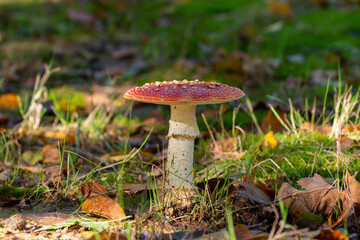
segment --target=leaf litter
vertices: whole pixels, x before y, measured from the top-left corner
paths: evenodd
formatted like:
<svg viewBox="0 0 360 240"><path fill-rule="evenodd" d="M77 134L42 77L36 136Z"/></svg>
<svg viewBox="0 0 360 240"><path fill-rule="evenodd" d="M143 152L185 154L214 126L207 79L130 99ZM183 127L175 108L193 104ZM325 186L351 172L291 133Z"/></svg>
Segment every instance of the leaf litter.
<svg viewBox="0 0 360 240"><path fill-rule="evenodd" d="M214 179L197 178L203 194L199 204L202 208L194 208L192 212L180 211L164 216L163 207L156 202L157 192L162 187L163 165L166 150L164 145L165 133L160 130L154 130L147 143L143 142L153 125L163 125L166 121L159 111L146 117L139 123L120 122L116 115L128 117L130 113L124 101L109 95L121 95L121 88L111 86L110 90L95 84L80 108L73 107L68 100L59 102L59 110L65 113L69 105L71 111L63 115L64 119L77 119L68 125L58 127L61 115L54 116L55 111L49 111L43 119L47 91L43 87L30 101L34 102L28 110L25 105L26 99L21 99L11 92L0 96L1 115L2 133L6 133L19 123L23 123L13 139L6 135L8 150L5 163L1 163L0 201L3 218L12 215L14 210L22 212L0 222L5 229L33 233L36 226L37 237L64 237L73 232L88 229L99 233L101 239L122 237L127 239L130 231L135 236L135 227L142 219L144 227L165 227L153 237L159 238L180 239L187 237L227 239L233 233L237 239L267 239L272 232L280 234L287 233L291 236L313 236L317 239L346 239L342 229L331 229L341 225L342 220L348 219L359 211L359 182L347 172L344 178L345 188L337 181L329 183L318 175L311 178L301 178L296 182L281 173L275 179L273 174L261 182L245 179L235 174L230 176L224 169L226 179L215 169ZM132 44L107 44L97 41L90 43L72 43L58 40L59 44L53 47L32 43L20 43L22 51L15 51L16 47L10 49L16 53L7 52L10 58L17 58L20 52L32 52L40 48L53 48L54 54L61 55L65 59L82 57L61 69L60 74L93 77L97 83L104 81L122 80L138 76L150 70L150 65L139 56L140 50ZM207 71L223 74L234 81L234 85L259 83L274 73L270 61L256 59L241 51L230 53L220 48L212 58L207 70L203 63L184 59L182 68L188 67L196 71L195 75L204 76ZM208 163L216 159L224 163L229 163L229 170L249 159L249 150L242 150L242 142L252 132L248 129L243 130L245 138L226 137L215 140L208 158ZM261 126L262 131L269 134L258 136L262 139L255 144L261 151L254 161L270 152L284 150L284 140L273 136L273 132L284 132L284 127L269 110ZM100 27L107 18L102 9L103 1L99 1L99 10L70 9L65 13L69 20L83 25ZM1 74L12 81L17 81L39 69L39 64L23 64L5 60L2 64ZM295 17L295 8L287 1L268 1L270 14L284 19ZM339 139L341 145L351 149L356 143L358 132L356 125L343 126ZM287 208L292 227L286 226L281 233L281 223L277 224L277 208L272 207L281 200ZM312 123L305 122L304 132L330 135L332 127L325 125L318 127ZM319 229L312 230L312 235L307 235L296 227L305 221L305 228L320 218ZM141 118L150 109L143 105L134 105L132 115ZM116 220L126 218L125 213L133 214L134 218L125 223L101 220L105 218ZM248 37L259 38L256 29L246 29ZM75 209L81 209L97 217L86 218ZM149 237L152 231L141 229L138 236ZM131 147L142 148L142 152L132 156ZM55 200L57 207L46 207L48 199ZM21 121L17 112L19 104L24 107ZM21 149L12 149L11 141L21 145ZM117 226L115 235L108 230L110 226ZM284 123L288 116L281 112L280 118ZM87 120L78 116L82 113L90 114ZM125 6L117 2L116 7L123 11ZM111 180L111 172L120 177ZM80 69L84 65L90 65L90 69ZM21 157L21 162L15 160L18 153ZM234 225L230 225L229 210ZM19 236L12 233L4 233L8 236ZM209 165L204 170L217 168ZM53 236L46 230L55 230ZM121 208L118 202L122 202L125 208ZM83 120L85 127L79 128ZM42 124L52 126L45 129ZM97 184L92 178L105 185ZM69 220L69 213L75 214ZM66 213L58 213L58 208ZM112 58L103 57L104 53ZM255 169L247 168L250 173ZM124 145L127 151L121 151ZM257 163L258 167L267 167ZM74 240L76 235L69 235ZM32 220L36 225L27 222ZM120 187L115 187L115 181ZM18 222L13 226L8 224ZM352 228L358 223L353 223Z"/></svg>

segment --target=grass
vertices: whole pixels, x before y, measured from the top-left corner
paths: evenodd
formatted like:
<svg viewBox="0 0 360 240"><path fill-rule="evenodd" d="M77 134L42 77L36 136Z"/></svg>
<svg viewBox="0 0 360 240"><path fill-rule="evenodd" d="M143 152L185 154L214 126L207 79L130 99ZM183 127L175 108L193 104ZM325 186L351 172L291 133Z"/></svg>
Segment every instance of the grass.
<svg viewBox="0 0 360 240"><path fill-rule="evenodd" d="M358 126L359 110L356 65L359 60L359 8L339 12L335 5L327 9L315 8L300 10L291 19L270 14L265 1L226 0L222 1L192 1L176 4L164 1L138 2L124 1L125 7L114 7L115 1L102 5L95 2L83 3L28 1L24 4L0 3L0 41L6 44L0 48L0 67L19 63L18 74L36 62L51 62L52 66L62 66L61 72L55 73L48 67L30 70L45 73L38 76L35 90L31 94L18 82L13 89L20 91L19 109L12 112L19 119L17 127L1 133L0 155L4 165L2 173L9 169L10 173L0 181L1 195L30 198L45 200L54 199L58 202L72 202L72 206L79 207L83 200L77 188L84 182L93 180L106 186L124 209L134 215L135 221L128 220L123 227L129 237L134 230L147 228L138 222L144 218L150 226L155 221L177 224L181 215L193 226L199 225L217 230L227 226L230 238L234 238L234 223L245 222L243 212L233 212L228 203L229 179L250 179L255 182L263 182L270 179L281 179L295 185L297 180L319 174L325 178L342 178L346 169L354 173L360 166L356 160L358 143L354 142L348 146L339 147L336 142L344 134L349 138L358 138L356 132L341 131L346 126ZM152 114L144 114L148 109L142 106L131 108L128 103L114 101L118 96L117 92L108 95L109 105L100 105L88 101L90 76L68 69L84 69L94 73L100 69L107 69L114 64L110 49L115 49L121 40L137 47L136 60L144 60L149 64L141 67L130 65L116 74L98 82L115 88L126 81L139 85L145 82L189 78L201 75L201 80L218 81L245 88L248 100L224 105L221 114L218 106L198 106L199 126L205 137L196 141L195 157L196 163L196 183L204 185L198 203L188 212L179 210L166 221L169 211L162 206L158 187L161 183L161 175L151 170L162 167L165 145L163 138L168 126L156 122L169 119L168 107L158 107L161 116L155 118L156 129L145 122ZM290 109L286 121L281 123L289 129L275 133L278 144L275 148L267 146L260 126L269 109L254 106L264 102ZM82 9L99 17L100 30L66 19L68 8ZM23 162L25 151L42 153L43 145L51 145L59 151L54 164L53 159L44 155L41 160ZM234 61L254 66L260 58L261 63L255 71L264 71L260 81L253 85L246 72L236 72L237 66ZM215 158L211 146L214 141L233 144L225 151L239 155L225 155ZM337 71L337 76L319 83L310 76L316 69ZM140 193L130 193L126 187L128 183L148 184L151 190ZM317 129L332 123L332 132L309 131L301 128L308 122L316 125ZM45 132L64 132L65 137L46 137ZM296 78L296 87L288 88L289 76ZM234 52L244 52L248 58L235 58ZM49 177L48 172L58 167L56 176ZM224 59L217 60L216 51L224 53ZM54 50L59 41L64 54ZM68 54L66 49L74 45L77 50ZM3 82L5 90L9 85L8 75ZM354 88L345 88L346 83L354 83ZM273 107L272 112L279 117L280 112ZM281 207L281 213L285 217L287 210ZM199 115L209 109L202 120ZM279 226L285 227L284 217ZM51 112L45 106L50 103ZM63 82L72 84L62 87ZM213 179L219 181L212 186Z"/></svg>
<svg viewBox="0 0 360 240"><path fill-rule="evenodd" d="M307 133L301 130L302 123L306 122L305 117L297 110L293 108L292 113L294 117L289 116L286 120L290 122L289 129L274 135L279 145L273 148L264 144L264 137L263 133L246 132L242 129L246 124L238 125L236 118L237 111L231 114L225 114L215 123L205 123L210 131L214 131L213 138L221 144L229 138L238 143L235 148L228 150L237 153L244 153L240 159L225 156L215 159L209 150L211 138L199 140L195 154L197 160L196 169L196 181L208 187L211 179L237 179L250 178L257 182L261 182L271 179L282 179L293 184L298 180L304 177L310 177L317 173L326 178L342 178L345 169L354 172L358 166L357 161L352 161L352 153L357 145L352 145L344 149L339 149L336 145L336 135L313 132ZM65 175L60 170L53 183L43 180L47 159L44 159L40 177L15 167L13 171L13 177L8 179L5 191L13 191L21 179L34 178L35 184L31 191L31 197L41 199L54 198L58 201L66 201L79 198L77 204L82 204L76 189L89 179L105 183L117 198L119 202L125 209L133 211L135 218L142 216L162 220L167 213L161 203L157 185L160 180L149 175L149 166L160 164L154 162L154 154L150 154L150 162L141 163L140 153L146 144L152 143L151 136L165 134L167 132L148 133L147 137L142 134L143 140L138 149L134 149L129 153L128 143L122 143L108 139L106 129L114 122L120 120L101 114L94 114L89 123L70 118L69 110L62 115L63 121L56 121L55 128L77 132L77 128L81 129L77 136L81 139L92 131L98 138L90 138L78 145L80 150L86 148L89 154L100 155L91 148L92 144L105 146L105 152L112 152L116 155L122 154L126 155L123 159L108 166L102 166L104 162L92 163L83 153L66 149L70 145L76 146L75 142L66 143L66 139L58 140L59 162L60 169L65 169ZM199 202L185 219L196 222L205 221L209 228L216 229L228 226L230 237L234 235L234 219L230 217L231 210L226 205L229 186L229 181L218 183L212 189L205 187L201 194ZM330 115L326 115L324 119L334 119L334 127L342 128L350 122L356 126L358 119L358 114L352 114L354 109L358 108L357 93L353 95L349 89L343 89L336 99L335 111ZM147 194L141 196L141 201L134 205L130 202L134 195L125 193L124 184L129 183L143 183L144 181L151 185L151 191ZM20 146L13 143L18 130L4 134L5 148L4 156L15 164L20 164L17 153ZM130 114L123 117L129 129L134 123ZM42 104L35 98L26 109L34 109L32 105ZM247 110L250 115L249 119L258 119L253 110ZM322 122L323 116L314 117L314 123ZM36 128L30 130L34 133L44 128L41 124ZM128 129L127 136L128 141L136 132L131 133ZM233 130L228 130L228 122L231 118ZM145 180L137 180L140 175L147 176ZM196 220L190 216L201 216ZM23 122L27 122L28 118L24 117ZM20 123L20 127L29 125ZM34 90L34 96L39 93ZM273 108L274 115L278 113ZM128 111L123 107L122 112ZM54 116L59 119L59 114Z"/></svg>

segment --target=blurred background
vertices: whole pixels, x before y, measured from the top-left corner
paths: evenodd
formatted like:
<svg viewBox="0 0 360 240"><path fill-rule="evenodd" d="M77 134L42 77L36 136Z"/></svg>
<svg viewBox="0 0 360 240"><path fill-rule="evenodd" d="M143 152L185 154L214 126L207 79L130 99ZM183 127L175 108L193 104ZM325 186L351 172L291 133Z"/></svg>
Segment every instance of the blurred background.
<svg viewBox="0 0 360 240"><path fill-rule="evenodd" d="M307 97L310 105L315 95L322 100L329 79L329 89L331 93L338 84L339 75L341 71L342 84L358 85L360 78L360 14L359 1L355 0L204 0L197 1L187 0L76 0L0 0L0 65L1 93L11 92L21 95L33 88L36 74L44 72L44 64L48 64L54 68L60 67L59 72L53 73L46 85L55 89L65 86L60 92L78 91L93 92L100 86L118 87L142 84L148 82L188 78L221 82L242 88L254 104L269 102L286 102L289 97L297 107L302 107Z"/></svg>

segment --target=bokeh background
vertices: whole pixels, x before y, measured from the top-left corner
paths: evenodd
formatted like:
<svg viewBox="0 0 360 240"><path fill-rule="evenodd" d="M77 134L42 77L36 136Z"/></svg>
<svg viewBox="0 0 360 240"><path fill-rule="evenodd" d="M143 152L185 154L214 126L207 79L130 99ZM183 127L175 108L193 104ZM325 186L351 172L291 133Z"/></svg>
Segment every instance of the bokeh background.
<svg viewBox="0 0 360 240"><path fill-rule="evenodd" d="M289 97L299 109L306 104L312 104L315 96L321 103L329 80L329 88L330 94L337 85L341 72L341 84L358 85L360 77L360 18L359 1L353 0L250 0L203 0L199 1L183 0L156 0L152 1L128 0L81 0L77 1L63 0L0 0L0 76L2 93L11 92L22 95L33 88L36 74L44 72L44 63L61 69L52 75L46 86L56 89L62 86L67 86L59 90L60 94L77 91L94 92L98 86L107 86L126 89L129 84L138 85L148 82L178 79L196 79L222 82L243 88L247 95L254 104L287 102Z"/></svg>

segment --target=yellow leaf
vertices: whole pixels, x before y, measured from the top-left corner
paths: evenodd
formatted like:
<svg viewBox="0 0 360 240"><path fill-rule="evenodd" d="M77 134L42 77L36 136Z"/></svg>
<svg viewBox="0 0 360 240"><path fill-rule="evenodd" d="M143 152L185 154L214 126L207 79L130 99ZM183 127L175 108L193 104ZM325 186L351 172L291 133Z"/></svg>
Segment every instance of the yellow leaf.
<svg viewBox="0 0 360 240"><path fill-rule="evenodd" d="M66 133L62 131L58 131L52 132L54 131L47 131L49 132L45 132L44 135L45 138L50 139L61 140L59 141L65 140L65 143L74 143L76 140L75 135L72 133Z"/></svg>
<svg viewBox="0 0 360 240"><path fill-rule="evenodd" d="M266 134L263 139L264 141L264 143L265 147L269 147L274 148L276 147L278 143L276 138L275 138L272 130Z"/></svg>

